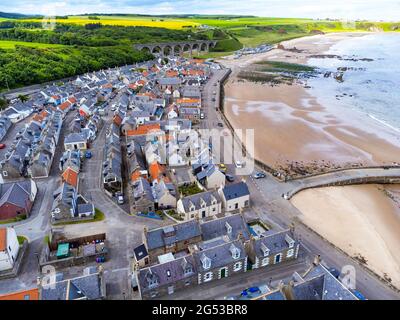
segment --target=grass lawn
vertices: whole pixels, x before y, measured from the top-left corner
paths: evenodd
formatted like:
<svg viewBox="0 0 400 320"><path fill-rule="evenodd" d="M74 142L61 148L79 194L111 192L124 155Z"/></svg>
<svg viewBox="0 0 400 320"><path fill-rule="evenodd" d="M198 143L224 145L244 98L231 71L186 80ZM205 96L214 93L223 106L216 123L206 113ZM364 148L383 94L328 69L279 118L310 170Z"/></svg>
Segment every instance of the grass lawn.
<svg viewBox="0 0 400 320"><path fill-rule="evenodd" d="M179 192L184 196L188 196L200 193L203 191L199 187L196 183L194 183L188 186L182 186L178 188Z"/></svg>
<svg viewBox="0 0 400 320"><path fill-rule="evenodd" d="M26 240L27 242L27 238L23 236L17 236L17 237L19 244L20 245L22 245Z"/></svg>
<svg viewBox="0 0 400 320"><path fill-rule="evenodd" d="M55 44L37 43L32 42L16 41L10 41L0 40L0 49L15 49L15 46L19 45L24 46L39 48L58 48L65 47L62 45Z"/></svg>
<svg viewBox="0 0 400 320"><path fill-rule="evenodd" d="M95 211L95 216L93 220L72 221L70 222L54 224L55 225L70 225L77 224L90 223L103 221L105 218L105 216L103 212L96 208Z"/></svg>
<svg viewBox="0 0 400 320"><path fill-rule="evenodd" d="M20 216L22 217L17 217L12 219L2 220L0 220L0 225L2 224L6 224L19 222L25 220L26 218L26 216Z"/></svg>

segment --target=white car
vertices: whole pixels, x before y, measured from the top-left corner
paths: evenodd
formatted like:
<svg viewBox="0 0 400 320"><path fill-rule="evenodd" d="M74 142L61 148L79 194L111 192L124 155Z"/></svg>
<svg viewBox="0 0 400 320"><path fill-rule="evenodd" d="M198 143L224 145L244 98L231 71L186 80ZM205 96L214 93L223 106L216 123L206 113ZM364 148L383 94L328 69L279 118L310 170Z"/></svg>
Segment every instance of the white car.
<svg viewBox="0 0 400 320"><path fill-rule="evenodd" d="M117 199L119 199L117 201L119 202L117 203L121 205L124 204L124 197L121 195L119 195Z"/></svg>
<svg viewBox="0 0 400 320"><path fill-rule="evenodd" d="M200 115L200 119L205 119L205 117L204 113L201 113Z"/></svg>
<svg viewBox="0 0 400 320"><path fill-rule="evenodd" d="M245 164L244 162L239 161L235 161L235 164L236 168L243 168Z"/></svg>

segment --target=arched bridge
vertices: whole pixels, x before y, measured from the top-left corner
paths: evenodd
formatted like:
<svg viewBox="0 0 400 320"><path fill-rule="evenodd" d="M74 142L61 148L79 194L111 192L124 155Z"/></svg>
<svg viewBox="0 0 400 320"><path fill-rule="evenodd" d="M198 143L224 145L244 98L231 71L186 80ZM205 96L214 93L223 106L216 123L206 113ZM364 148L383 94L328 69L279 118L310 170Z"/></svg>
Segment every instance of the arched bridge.
<svg viewBox="0 0 400 320"><path fill-rule="evenodd" d="M168 56L174 56L181 55L184 53L188 53L191 55L195 52L200 53L205 52L203 53L209 52L211 48L215 47L218 41L208 40L203 41L199 40L200 41L175 42L162 43L142 44L137 44L133 47L138 50L145 50L155 55Z"/></svg>

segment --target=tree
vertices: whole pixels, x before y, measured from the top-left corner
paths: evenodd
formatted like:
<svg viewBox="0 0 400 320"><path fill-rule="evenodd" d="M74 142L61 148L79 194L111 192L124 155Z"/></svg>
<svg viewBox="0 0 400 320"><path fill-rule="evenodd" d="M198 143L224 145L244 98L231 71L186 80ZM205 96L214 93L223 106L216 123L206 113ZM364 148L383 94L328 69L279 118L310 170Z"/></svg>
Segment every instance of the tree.
<svg viewBox="0 0 400 320"><path fill-rule="evenodd" d="M20 94L18 97L22 103L24 103L28 101L29 100L29 96L27 95Z"/></svg>

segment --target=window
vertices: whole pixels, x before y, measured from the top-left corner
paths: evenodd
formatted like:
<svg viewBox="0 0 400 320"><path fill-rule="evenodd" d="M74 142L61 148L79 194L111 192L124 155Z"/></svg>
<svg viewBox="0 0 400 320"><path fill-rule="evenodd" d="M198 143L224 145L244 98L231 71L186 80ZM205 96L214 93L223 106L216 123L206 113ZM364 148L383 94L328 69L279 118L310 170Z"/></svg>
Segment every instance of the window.
<svg viewBox="0 0 400 320"><path fill-rule="evenodd" d="M240 271L242 267L242 263L240 262L238 262L234 264L233 269L235 272Z"/></svg>
<svg viewBox="0 0 400 320"><path fill-rule="evenodd" d="M289 258L293 256L294 254L294 249L291 249L287 251L287 258Z"/></svg>
<svg viewBox="0 0 400 320"><path fill-rule="evenodd" d="M263 260L262 258L261 265L262 267L263 265L263 267L268 265L269 263L269 258L264 258Z"/></svg>
<svg viewBox="0 0 400 320"><path fill-rule="evenodd" d="M277 254L275 257L274 261L275 263L276 264L281 262L281 254Z"/></svg>
<svg viewBox="0 0 400 320"><path fill-rule="evenodd" d="M213 277L213 273L211 272L206 272L208 273L204 274L204 282L206 282L211 281Z"/></svg>
<svg viewBox="0 0 400 320"><path fill-rule="evenodd" d="M3 171L3 176L6 177L8 176L8 172L7 171Z"/></svg>

